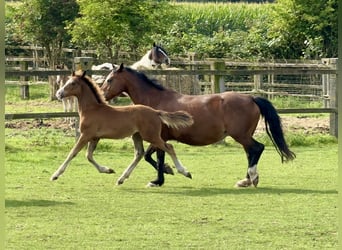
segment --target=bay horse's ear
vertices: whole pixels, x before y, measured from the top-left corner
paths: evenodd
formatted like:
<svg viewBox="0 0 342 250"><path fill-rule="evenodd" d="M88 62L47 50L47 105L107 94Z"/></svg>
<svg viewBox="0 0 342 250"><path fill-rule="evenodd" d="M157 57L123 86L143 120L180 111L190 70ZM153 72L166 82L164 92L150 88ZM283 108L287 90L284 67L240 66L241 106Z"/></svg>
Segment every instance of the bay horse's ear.
<svg viewBox="0 0 342 250"><path fill-rule="evenodd" d="M156 43L154 41L153 43L153 47L156 47Z"/></svg>
<svg viewBox="0 0 342 250"><path fill-rule="evenodd" d="M124 68L124 64L122 63L121 63L119 68L118 71L118 72L122 72Z"/></svg>
<svg viewBox="0 0 342 250"><path fill-rule="evenodd" d="M75 74L75 70L74 72L73 70L71 76L73 76L74 78Z"/></svg>
<svg viewBox="0 0 342 250"><path fill-rule="evenodd" d="M82 78L84 78L86 74L86 70L85 70L82 75Z"/></svg>

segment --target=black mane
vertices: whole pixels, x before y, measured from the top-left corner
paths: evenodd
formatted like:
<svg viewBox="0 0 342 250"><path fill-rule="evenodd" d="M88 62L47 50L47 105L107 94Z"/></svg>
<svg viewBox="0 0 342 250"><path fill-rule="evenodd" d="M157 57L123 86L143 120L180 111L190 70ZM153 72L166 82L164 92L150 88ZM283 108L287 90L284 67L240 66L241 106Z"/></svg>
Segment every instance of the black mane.
<svg viewBox="0 0 342 250"><path fill-rule="evenodd" d="M126 67L126 70L135 75L145 83L157 89L162 91L166 89L165 87L160 84L157 80L148 78L144 73L134 70L128 67Z"/></svg>

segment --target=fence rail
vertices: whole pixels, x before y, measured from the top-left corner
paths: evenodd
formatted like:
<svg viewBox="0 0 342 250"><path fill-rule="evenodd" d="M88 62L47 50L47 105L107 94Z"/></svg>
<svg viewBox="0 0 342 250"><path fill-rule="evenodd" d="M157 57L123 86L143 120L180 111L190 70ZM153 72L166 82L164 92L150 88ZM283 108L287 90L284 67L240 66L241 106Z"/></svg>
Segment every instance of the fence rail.
<svg viewBox="0 0 342 250"><path fill-rule="evenodd" d="M184 76L188 76L192 79L196 78L197 83L200 89L200 93L215 93L228 90L261 95L271 98L274 96L291 96L303 98L308 101L314 100L322 100L324 108L320 109L278 109L279 113L330 113L330 129L332 134L337 136L337 108L336 76L337 72L336 67L336 59L323 59L320 61L305 63L283 63L235 62L227 61L220 59L209 59L204 61L191 61L191 60L179 62L173 60L173 65L180 67L176 69L146 70L142 71L149 76L160 76L171 81L175 80L174 76L179 77L177 81L173 85L177 91L184 93L176 88L184 83ZM23 94L28 93L29 79L40 77L45 78L50 76L63 75L69 75L71 70L36 69L27 66L18 71L18 67L12 67L8 65L5 72L7 80L12 80L10 84L13 84L13 79L17 78ZM79 116L76 114L68 114L62 113L49 113L36 115L26 113L27 117L38 118L45 118ZM88 70L88 75L104 75L108 74L108 70ZM6 114L7 119L14 119L21 114ZM27 59L23 59L23 61L18 61L21 65L27 63ZM8 58L12 63L16 58Z"/></svg>

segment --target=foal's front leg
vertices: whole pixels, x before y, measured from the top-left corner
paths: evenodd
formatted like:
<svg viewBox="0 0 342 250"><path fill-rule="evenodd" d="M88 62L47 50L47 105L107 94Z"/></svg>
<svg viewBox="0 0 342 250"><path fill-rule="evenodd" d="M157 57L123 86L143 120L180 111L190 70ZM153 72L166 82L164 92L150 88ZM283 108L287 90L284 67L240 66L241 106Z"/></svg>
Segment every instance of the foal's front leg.
<svg viewBox="0 0 342 250"><path fill-rule="evenodd" d="M70 162L78 153L86 144L88 142L88 138L85 138L83 134L81 134L77 142L72 149L66 159L63 163L50 178L51 181L57 180L60 175L64 172Z"/></svg>
<svg viewBox="0 0 342 250"><path fill-rule="evenodd" d="M114 173L116 172L112 169L108 168L104 166L99 165L93 158L93 153L95 150L98 143L100 139L99 138L95 138L90 141L89 140L86 156L89 162L93 164L97 170L101 173L105 173L109 174Z"/></svg>

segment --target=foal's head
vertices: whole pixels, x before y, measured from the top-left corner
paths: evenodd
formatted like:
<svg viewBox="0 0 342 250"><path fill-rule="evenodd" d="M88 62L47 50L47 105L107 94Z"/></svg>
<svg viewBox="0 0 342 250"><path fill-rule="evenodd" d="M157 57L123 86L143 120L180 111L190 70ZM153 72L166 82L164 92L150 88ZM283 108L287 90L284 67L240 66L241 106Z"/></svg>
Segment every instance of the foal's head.
<svg viewBox="0 0 342 250"><path fill-rule="evenodd" d="M85 93L85 88L86 88L90 89L92 93L95 97L98 103L105 103L104 97L99 87L94 83L90 77L86 76L86 71L82 72L78 72L78 73L73 72L64 86L57 91L56 96L59 100L60 99L70 96L75 96L79 98L81 96Z"/></svg>
<svg viewBox="0 0 342 250"><path fill-rule="evenodd" d="M152 66L158 66L164 63L167 65L171 64L170 63L170 59L167 54L167 53L162 47L157 45L154 43L153 42L153 46L150 52L149 57L149 58L152 62Z"/></svg>

